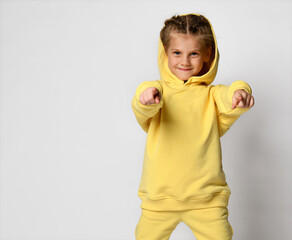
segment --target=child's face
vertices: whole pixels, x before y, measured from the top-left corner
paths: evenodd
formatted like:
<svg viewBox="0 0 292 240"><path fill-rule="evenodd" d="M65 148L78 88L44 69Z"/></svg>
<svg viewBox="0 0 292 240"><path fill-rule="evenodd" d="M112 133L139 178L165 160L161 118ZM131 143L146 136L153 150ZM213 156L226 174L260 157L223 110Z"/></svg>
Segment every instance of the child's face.
<svg viewBox="0 0 292 240"><path fill-rule="evenodd" d="M187 80L193 76L198 76L202 75L202 70L205 62L209 61L212 49L211 47L206 49L203 43L201 38L197 36L178 33L171 33L170 38L169 45L167 49L166 53L168 57L168 66L172 73L181 80Z"/></svg>

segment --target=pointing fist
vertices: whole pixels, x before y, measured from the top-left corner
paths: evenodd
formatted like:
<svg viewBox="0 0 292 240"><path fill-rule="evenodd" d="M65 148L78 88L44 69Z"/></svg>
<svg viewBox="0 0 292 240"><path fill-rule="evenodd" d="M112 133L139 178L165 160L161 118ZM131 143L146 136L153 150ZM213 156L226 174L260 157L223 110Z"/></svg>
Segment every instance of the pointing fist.
<svg viewBox="0 0 292 240"><path fill-rule="evenodd" d="M240 108L250 108L254 106L254 100L253 96L252 96L244 90L242 89L240 89L235 91L232 100L232 109L236 108L237 105Z"/></svg>
<svg viewBox="0 0 292 240"><path fill-rule="evenodd" d="M154 87L149 87L151 88L148 88L141 93L139 97L140 102L144 105L157 104L160 102L161 96L161 95L158 89Z"/></svg>

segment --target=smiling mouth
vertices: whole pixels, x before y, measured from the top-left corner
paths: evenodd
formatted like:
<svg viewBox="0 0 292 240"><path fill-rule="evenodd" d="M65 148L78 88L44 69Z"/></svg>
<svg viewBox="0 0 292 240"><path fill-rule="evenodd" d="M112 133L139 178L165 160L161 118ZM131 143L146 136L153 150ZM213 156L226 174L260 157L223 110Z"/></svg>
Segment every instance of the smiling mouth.
<svg viewBox="0 0 292 240"><path fill-rule="evenodd" d="M187 69L177 68L181 71L186 71L184 72L189 71L193 69Z"/></svg>

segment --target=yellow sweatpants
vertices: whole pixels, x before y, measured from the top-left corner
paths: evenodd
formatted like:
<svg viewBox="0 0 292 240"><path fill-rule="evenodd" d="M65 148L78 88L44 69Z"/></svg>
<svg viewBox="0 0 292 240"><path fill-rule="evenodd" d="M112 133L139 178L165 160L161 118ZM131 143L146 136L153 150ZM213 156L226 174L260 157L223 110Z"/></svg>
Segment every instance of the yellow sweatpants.
<svg viewBox="0 0 292 240"><path fill-rule="evenodd" d="M195 236L197 240L232 240L233 231L231 226L228 220L228 209L223 207L217 207L215 208L211 208L191 210L179 211L152 211L144 209L141 209L141 215L138 224L136 225L135 234L136 240L168 240L171 234L176 227L180 222L184 222L191 229Z"/></svg>

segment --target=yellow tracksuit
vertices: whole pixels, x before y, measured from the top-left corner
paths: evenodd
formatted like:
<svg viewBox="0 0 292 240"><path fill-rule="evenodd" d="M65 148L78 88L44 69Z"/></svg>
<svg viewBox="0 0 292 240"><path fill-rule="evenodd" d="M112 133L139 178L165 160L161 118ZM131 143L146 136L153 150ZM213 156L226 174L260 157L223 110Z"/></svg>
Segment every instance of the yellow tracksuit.
<svg viewBox="0 0 292 240"><path fill-rule="evenodd" d="M147 81L140 84L132 101L132 108L138 122L147 135L141 181L139 186L138 195L141 199L142 214L136 229L136 239L159 240L166 239L179 221L185 221L198 236L197 240L214 239L231 239L231 229L227 219L227 209L230 192L222 166L220 137L224 135L241 114L249 109L243 108L232 109L232 96L236 90L243 89L251 94L251 87L243 81L235 81L230 86L222 85L211 85L217 73L219 54L215 35L212 28L215 44L215 56L209 71L201 76L193 76L185 83L174 75L169 69L167 55L159 38L158 62L161 80ZM162 96L159 104L143 105L139 100L140 94L149 87L156 87L160 92ZM207 230L211 233L213 231L215 235L221 231L230 238L213 238L202 231ZM217 219L218 216L222 216L221 220ZM208 217L202 213L208 213ZM224 225L225 230L221 230Z"/></svg>

